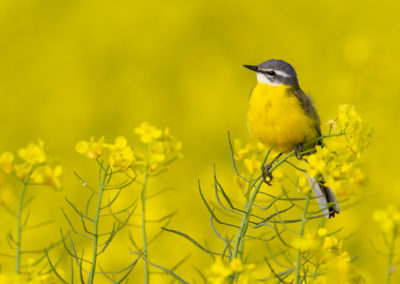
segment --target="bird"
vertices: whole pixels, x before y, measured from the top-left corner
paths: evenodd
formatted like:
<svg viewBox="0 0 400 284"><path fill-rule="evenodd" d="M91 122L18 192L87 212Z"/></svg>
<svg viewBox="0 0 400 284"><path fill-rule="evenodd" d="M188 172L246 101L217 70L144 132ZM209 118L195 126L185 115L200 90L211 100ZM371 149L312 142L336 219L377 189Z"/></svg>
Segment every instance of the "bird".
<svg viewBox="0 0 400 284"><path fill-rule="evenodd" d="M262 169L262 174L265 182L269 185L273 177L269 170L282 154L290 152L294 150L298 159L302 159L301 151L314 148L317 144L323 146L322 139L315 139L321 136L320 120L317 111L312 102L311 98L302 91L299 84L296 72L292 65L282 60L272 59L257 65L242 65L255 72L257 76L257 85L251 90L248 106L247 120L250 131L258 140L268 147L272 147L280 153ZM338 202L332 190L326 185L323 176L309 177L306 172L307 177L322 213L328 218L334 217L340 210ZM304 143L313 139L318 140L314 143L305 148Z"/></svg>

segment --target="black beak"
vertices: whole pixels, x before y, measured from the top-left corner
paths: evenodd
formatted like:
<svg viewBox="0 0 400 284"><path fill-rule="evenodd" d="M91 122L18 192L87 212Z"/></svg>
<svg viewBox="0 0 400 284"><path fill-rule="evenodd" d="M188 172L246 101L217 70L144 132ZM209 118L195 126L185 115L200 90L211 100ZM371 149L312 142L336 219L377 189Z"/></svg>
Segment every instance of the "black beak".
<svg viewBox="0 0 400 284"><path fill-rule="evenodd" d="M258 66L248 65L242 65L245 67L253 71L257 72L259 70Z"/></svg>

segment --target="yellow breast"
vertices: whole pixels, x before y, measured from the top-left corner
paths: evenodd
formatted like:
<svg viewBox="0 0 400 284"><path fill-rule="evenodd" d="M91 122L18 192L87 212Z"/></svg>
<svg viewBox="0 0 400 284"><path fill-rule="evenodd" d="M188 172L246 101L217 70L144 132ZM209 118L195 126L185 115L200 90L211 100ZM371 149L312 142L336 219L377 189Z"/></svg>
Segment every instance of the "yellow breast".
<svg viewBox="0 0 400 284"><path fill-rule="evenodd" d="M249 101L248 114L248 123L251 133L264 144L269 147L273 145L276 150L285 153L293 150L298 144L313 138L317 135L314 126L314 121L304 111L301 106L300 102L290 91L290 86L285 85L273 86L263 83L258 83L253 90Z"/></svg>

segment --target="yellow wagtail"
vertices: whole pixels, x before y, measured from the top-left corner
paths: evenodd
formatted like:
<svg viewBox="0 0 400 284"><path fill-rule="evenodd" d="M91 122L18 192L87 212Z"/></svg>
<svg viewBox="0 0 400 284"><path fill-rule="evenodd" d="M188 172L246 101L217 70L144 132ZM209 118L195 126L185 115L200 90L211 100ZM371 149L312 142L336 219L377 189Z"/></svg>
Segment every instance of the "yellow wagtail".
<svg viewBox="0 0 400 284"><path fill-rule="evenodd" d="M267 165L262 170L264 181L269 184L272 179L272 175L269 170L274 162L284 153L295 150L297 158L301 159L300 153L304 151L303 143L321 136L320 122L318 114L309 97L300 88L295 70L290 64L284 61L272 59L265 62L259 65L245 65L243 66L257 73L257 84L253 89L250 96L248 110L248 124L252 134L265 145L269 147L272 146L281 153L276 157ZM323 214L330 217L334 217L335 213L339 213L340 209L336 197L330 188L325 185L324 177L311 178L307 175L308 180ZM322 145L322 140L320 140L311 146Z"/></svg>

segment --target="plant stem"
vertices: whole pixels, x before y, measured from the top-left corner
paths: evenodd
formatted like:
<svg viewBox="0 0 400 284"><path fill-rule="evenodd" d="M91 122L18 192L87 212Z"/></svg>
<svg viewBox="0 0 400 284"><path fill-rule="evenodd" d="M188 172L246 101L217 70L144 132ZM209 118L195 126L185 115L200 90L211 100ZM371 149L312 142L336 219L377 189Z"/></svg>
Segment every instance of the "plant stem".
<svg viewBox="0 0 400 284"><path fill-rule="evenodd" d="M390 283L390 279L392 271L392 263L394 251L395 246L395 242L397 234L396 228L394 228L392 239L390 243L388 259L388 266L386 276L386 282L384 283L388 284Z"/></svg>
<svg viewBox="0 0 400 284"><path fill-rule="evenodd" d="M91 267L88 282L90 284L94 283L94 279L96 270L97 256L98 256L97 252L98 244L98 238L99 232L98 234L101 205L106 180L109 167L106 168L102 170L104 170L104 174L102 180L100 176L98 197L96 211L95 219L94 220L93 241L93 250Z"/></svg>
<svg viewBox="0 0 400 284"><path fill-rule="evenodd" d="M145 208L146 195L146 191L148 176L148 167L146 167L143 184L141 196L142 208L142 228L143 248L143 258L145 259L144 266L144 283L148 284L150 276L149 271L148 257L147 238L146 234L145 217L145 212L146 206Z"/></svg>
<svg viewBox="0 0 400 284"><path fill-rule="evenodd" d="M304 208L301 226L299 234L301 239L302 237L303 239L304 230L307 219L306 220L308 208L310 200L310 193L308 193ZM299 248L297 252L296 263L296 284L299 284L301 280L300 270L301 266L301 248Z"/></svg>
<svg viewBox="0 0 400 284"><path fill-rule="evenodd" d="M240 258L242 258L243 250L243 238L247 231L249 219L250 217L253 205L260 188L264 181L260 180L255 187L251 196L250 199L246 202L244 211L241 222L234 245L234 249L232 257L235 258L239 255Z"/></svg>
<svg viewBox="0 0 400 284"><path fill-rule="evenodd" d="M16 255L16 266L15 268L16 274L20 274L21 251L22 235L21 217L23 208L23 202L26 191L27 186L29 182L30 175L29 175L24 179L23 184L23 186L21 192L19 202L17 214L17 239L16 244L17 242Z"/></svg>

